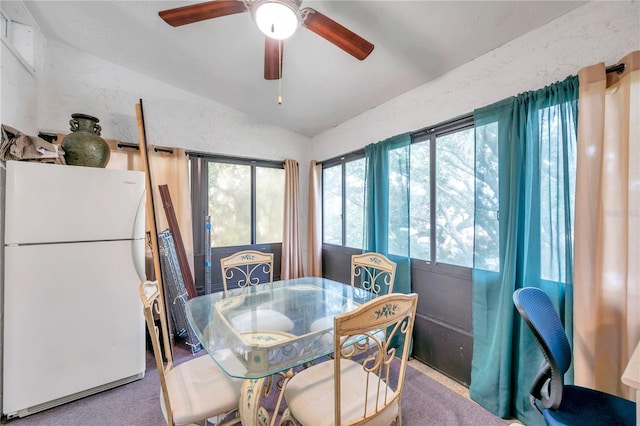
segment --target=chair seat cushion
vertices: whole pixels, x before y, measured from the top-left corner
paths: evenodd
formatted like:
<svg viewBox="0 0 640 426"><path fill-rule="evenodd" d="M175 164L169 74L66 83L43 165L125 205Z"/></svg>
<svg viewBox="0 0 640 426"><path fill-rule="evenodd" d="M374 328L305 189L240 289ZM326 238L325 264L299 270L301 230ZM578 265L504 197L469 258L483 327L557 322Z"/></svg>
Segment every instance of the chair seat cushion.
<svg viewBox="0 0 640 426"><path fill-rule="evenodd" d="M334 327L334 318L330 316L326 316L318 319L312 322L310 326L310 330L311 332L329 329ZM324 344L333 344L333 333L328 333L321 336L320 340L321 339ZM375 342L371 339L367 339L367 341L360 341L359 346L366 344L369 348L375 347ZM381 342L385 341L384 340L384 331L380 330L373 335Z"/></svg>
<svg viewBox="0 0 640 426"><path fill-rule="evenodd" d="M238 407L240 396L241 380L231 378L219 368L213 359L207 354L176 365L166 376L166 383L176 424L184 424L193 423L231 411ZM161 401L162 411L166 420L166 410L161 390Z"/></svg>
<svg viewBox="0 0 640 426"><path fill-rule="evenodd" d="M323 317L316 320L311 323L309 330L312 332L323 330L325 330L329 328L333 328L333 317L327 316L328 317ZM320 338L323 344L328 345L333 345L333 333L329 334L323 334Z"/></svg>
<svg viewBox="0 0 640 426"><path fill-rule="evenodd" d="M302 425L315 426L334 425L335 410L334 391L334 361L330 360L303 370L295 375L285 387L285 399L291 413ZM342 359L341 364L341 424L347 423L362 416L364 412L364 402L365 390L369 385L369 391L367 405L367 414L374 413L377 398L380 408L385 400L385 389L381 388L376 392L377 379L370 378L367 385L367 374L363 369L362 365L352 360ZM397 417L399 405L397 398L366 425L389 425ZM393 390L386 388L388 400L393 394Z"/></svg>
<svg viewBox="0 0 640 426"><path fill-rule="evenodd" d="M333 328L334 322L334 318L331 316L327 316L318 319L312 322L310 326L310 331L314 331L323 330L329 328Z"/></svg>
<svg viewBox="0 0 640 426"><path fill-rule="evenodd" d="M566 425L597 426L605 425L609 426L628 425L636 425L636 404L626 399L592 389L569 385L565 385L563 389L562 400L559 410L544 409L543 414L548 425Z"/></svg>
<svg viewBox="0 0 640 426"><path fill-rule="evenodd" d="M234 316L231 320L232 325L237 332L241 333L254 330L266 331L270 330L275 331L289 332L294 329L294 324L292 320L283 314L277 311L269 309L258 309L250 311L244 312Z"/></svg>

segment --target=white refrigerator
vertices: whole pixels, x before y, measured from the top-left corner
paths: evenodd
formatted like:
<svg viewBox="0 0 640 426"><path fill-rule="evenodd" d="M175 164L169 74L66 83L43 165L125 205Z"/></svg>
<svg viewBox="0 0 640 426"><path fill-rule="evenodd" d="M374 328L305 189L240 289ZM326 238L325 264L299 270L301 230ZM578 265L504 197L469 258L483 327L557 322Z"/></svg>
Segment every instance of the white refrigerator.
<svg viewBox="0 0 640 426"><path fill-rule="evenodd" d="M107 389L142 378L145 371L145 331L138 286L144 278L145 216L145 182L143 173L95 168L14 161L5 162L1 217L3 221L2 262L2 341L2 413L4 418L21 417Z"/></svg>

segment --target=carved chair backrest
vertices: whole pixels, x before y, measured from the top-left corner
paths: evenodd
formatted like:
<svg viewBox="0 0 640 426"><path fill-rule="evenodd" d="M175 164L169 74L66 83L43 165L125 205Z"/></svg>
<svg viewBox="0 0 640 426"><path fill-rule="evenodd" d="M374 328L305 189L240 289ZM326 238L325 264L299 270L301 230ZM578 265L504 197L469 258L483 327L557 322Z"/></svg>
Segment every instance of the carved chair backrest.
<svg viewBox="0 0 640 426"><path fill-rule="evenodd" d="M351 267L351 285L355 285L359 281L360 287L377 294L390 294L393 290L396 268L396 263L390 260L382 254L371 252L352 256Z"/></svg>
<svg viewBox="0 0 640 426"><path fill-rule="evenodd" d="M273 281L273 261L274 255L271 253L265 253L254 250L246 250L235 253L230 256L220 259L221 268L224 291L228 291L228 286L233 283L240 287L245 287L262 283Z"/></svg>

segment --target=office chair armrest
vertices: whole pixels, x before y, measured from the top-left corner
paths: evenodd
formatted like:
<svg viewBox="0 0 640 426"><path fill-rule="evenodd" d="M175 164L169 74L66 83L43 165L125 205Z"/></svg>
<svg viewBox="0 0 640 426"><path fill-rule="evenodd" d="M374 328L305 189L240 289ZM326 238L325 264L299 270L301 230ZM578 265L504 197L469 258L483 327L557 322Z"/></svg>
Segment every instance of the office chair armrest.
<svg viewBox="0 0 640 426"><path fill-rule="evenodd" d="M530 390L530 404L541 414L543 413L537 403L538 400L547 408L552 404L551 397L551 389L549 388L551 385L551 366L545 358L542 363L532 383Z"/></svg>
<svg viewBox="0 0 640 426"><path fill-rule="evenodd" d="M554 381L552 378L553 369L549 361L544 359L538 372L532 383L530 390L531 398L529 399L539 413L541 408L536 404L536 400L540 401L544 407L556 410L559 408L562 399L563 387L564 385L562 376Z"/></svg>

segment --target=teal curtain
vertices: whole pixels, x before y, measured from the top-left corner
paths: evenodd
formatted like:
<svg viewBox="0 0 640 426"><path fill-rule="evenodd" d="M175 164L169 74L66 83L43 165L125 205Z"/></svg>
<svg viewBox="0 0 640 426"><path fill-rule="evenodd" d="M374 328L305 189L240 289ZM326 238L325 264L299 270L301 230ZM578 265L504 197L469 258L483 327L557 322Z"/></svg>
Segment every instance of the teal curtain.
<svg viewBox="0 0 640 426"><path fill-rule="evenodd" d="M470 392L471 398L493 413L504 418L516 417L529 426L545 424L542 417L535 412L529 403L529 389L543 358L531 332L515 310L512 295L515 289L528 286L540 287L551 297L564 322L570 343L572 339L573 218L575 189L578 81L576 75L536 91L525 93L474 111L476 154L475 229L473 283L473 336L474 340ZM571 371L567 379L572 381Z"/></svg>
<svg viewBox="0 0 640 426"><path fill-rule="evenodd" d="M394 292L403 293L411 293L409 249L409 184L410 150L411 137L409 132L365 147L366 166L365 171L365 198L364 241L363 248L365 252L373 251L383 254L397 263L396 276L394 283Z"/></svg>
<svg viewBox="0 0 640 426"><path fill-rule="evenodd" d="M411 292L411 283L409 249L409 189L410 149L411 135L406 133L365 147L365 199L364 238L363 251L368 252L374 251L383 254L397 264L393 292L406 294ZM397 336L391 345L400 351L403 346L404 340L403 336Z"/></svg>

